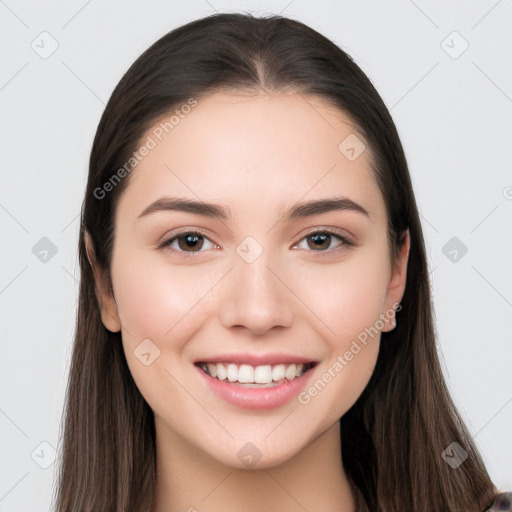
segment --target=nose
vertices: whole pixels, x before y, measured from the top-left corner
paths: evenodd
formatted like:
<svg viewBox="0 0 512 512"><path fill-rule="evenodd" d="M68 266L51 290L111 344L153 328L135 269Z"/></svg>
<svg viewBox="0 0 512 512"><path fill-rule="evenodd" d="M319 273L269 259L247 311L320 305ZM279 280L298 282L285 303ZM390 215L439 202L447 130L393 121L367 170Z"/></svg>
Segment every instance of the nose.
<svg viewBox="0 0 512 512"><path fill-rule="evenodd" d="M219 315L222 325L227 328L245 328L254 335L261 336L276 327L289 327L293 324L294 318L292 299L292 294L285 284L286 280L281 276L279 270L275 270L276 265L271 265L265 250L254 262L248 263L237 256L234 264L234 268L227 277L227 282L224 282Z"/></svg>

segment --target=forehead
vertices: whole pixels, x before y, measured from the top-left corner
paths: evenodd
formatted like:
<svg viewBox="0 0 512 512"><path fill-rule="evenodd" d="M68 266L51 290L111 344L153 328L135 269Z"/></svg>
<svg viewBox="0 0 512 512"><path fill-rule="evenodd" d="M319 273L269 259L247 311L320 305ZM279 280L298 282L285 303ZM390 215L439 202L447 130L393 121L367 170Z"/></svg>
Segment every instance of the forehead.
<svg viewBox="0 0 512 512"><path fill-rule="evenodd" d="M237 206L251 206L250 216L257 205L262 212L279 210L301 199L331 196L346 196L355 201L364 202L371 211L385 208L371 169L371 156L366 142L348 116L318 98L297 93L274 95L234 93L223 92L209 95L186 108L177 107L154 123L141 139L140 144L151 148L131 172L129 185L121 197L118 214L137 216L148 203L165 195L172 195L221 202L236 212Z"/></svg>

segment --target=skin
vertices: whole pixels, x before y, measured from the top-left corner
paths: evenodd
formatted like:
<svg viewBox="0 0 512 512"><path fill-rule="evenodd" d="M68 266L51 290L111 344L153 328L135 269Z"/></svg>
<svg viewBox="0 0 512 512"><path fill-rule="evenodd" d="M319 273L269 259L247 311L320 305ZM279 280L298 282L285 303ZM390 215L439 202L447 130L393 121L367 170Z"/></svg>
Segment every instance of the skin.
<svg viewBox="0 0 512 512"><path fill-rule="evenodd" d="M295 399L273 410L247 410L227 403L204 386L193 362L220 353L294 353L318 362L308 383L315 383L349 349L356 337L400 301L404 292L409 243L405 243L397 261L391 261L386 229L385 204L371 170L369 149L351 162L337 148L350 133L359 136L348 118L319 99L294 93L277 95L224 92L207 96L135 167L118 206L112 264L112 294L94 260L93 251L88 239L88 253L96 275L104 326L113 332L122 331L122 342L129 367L138 388L154 412L157 441L158 480L155 512L197 510L209 512L239 510L295 511L299 510L354 511L354 500L340 459L339 418L352 406L369 381L377 359L381 333L371 339L306 405ZM176 196L220 204L230 209L232 218L223 220L177 211L161 211L137 218L148 205L163 196ZM368 211L370 216L354 211L334 211L281 223L278 215L298 202L335 196L350 198ZM198 229L207 236L191 258L185 258L184 242L157 249L156 243ZM328 228L346 237L356 245L343 245L335 236L318 250L307 235ZM248 264L235 249L249 235L264 249L256 260ZM133 353L143 339L150 339L161 354L147 367ZM250 469L236 454L249 441L261 452L261 459ZM384 332L395 327L393 318L380 326Z"/></svg>

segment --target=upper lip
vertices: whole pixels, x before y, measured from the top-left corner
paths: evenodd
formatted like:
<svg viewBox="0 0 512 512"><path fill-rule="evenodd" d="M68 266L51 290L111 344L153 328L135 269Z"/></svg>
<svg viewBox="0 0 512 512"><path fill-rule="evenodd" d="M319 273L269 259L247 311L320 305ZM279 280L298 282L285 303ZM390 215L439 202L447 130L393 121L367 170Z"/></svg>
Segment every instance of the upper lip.
<svg viewBox="0 0 512 512"><path fill-rule="evenodd" d="M316 361L312 359L290 354L280 353L252 354L248 353L241 353L237 354L220 354L195 360L195 364L203 362L204 363L230 363L239 365L242 364L248 364L253 366L264 365L291 364L301 364L316 363Z"/></svg>

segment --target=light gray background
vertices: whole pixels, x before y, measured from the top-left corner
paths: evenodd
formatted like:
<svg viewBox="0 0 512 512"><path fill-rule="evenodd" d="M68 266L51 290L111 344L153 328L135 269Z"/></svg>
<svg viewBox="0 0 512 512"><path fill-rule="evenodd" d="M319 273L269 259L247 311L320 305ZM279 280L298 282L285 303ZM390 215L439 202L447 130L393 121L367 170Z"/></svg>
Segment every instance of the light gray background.
<svg viewBox="0 0 512 512"><path fill-rule="evenodd" d="M2 337L0 365L0 429L1 435L0 512L48 511L56 469L52 449L57 447L75 317L77 288L77 245L80 207L85 186L89 151L99 118L116 83L135 58L160 36L181 24L217 11L248 10L255 13L281 13L301 20L341 45L369 76L391 110L405 148L421 212L430 261L442 363L451 392L482 453L492 477L500 489L512 489L512 264L512 70L512 0L429 2L425 0L367 1L292 0L264 1L193 0L187 3L172 1L102 1L98 0L44 1L0 0L0 146L1 150L0 225L1 229L0 310ZM43 261L31 249L45 236L58 248ZM49 55L53 38L59 46ZM469 249L461 258L461 242ZM454 236L456 246L444 246Z"/></svg>

